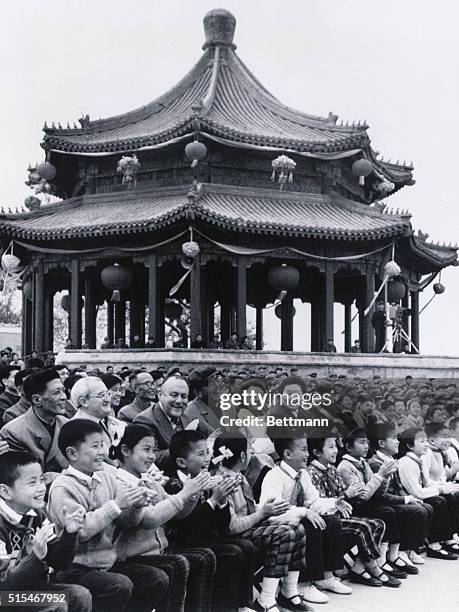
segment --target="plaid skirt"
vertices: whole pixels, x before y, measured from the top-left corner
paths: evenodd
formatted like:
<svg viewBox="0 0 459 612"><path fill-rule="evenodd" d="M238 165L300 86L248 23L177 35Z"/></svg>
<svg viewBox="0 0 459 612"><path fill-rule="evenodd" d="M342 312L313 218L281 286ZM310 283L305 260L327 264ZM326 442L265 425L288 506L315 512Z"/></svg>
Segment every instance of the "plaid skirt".
<svg viewBox="0 0 459 612"><path fill-rule="evenodd" d="M304 529L300 523L298 526L293 527L286 524L272 524L264 522L244 532L243 538L251 540L255 545L259 549L264 553L264 577L269 577L278 578L285 577L289 571L299 571L305 564L306 542L306 537Z"/></svg>
<svg viewBox="0 0 459 612"><path fill-rule="evenodd" d="M342 532L346 550L351 550L355 545L358 550L358 554L363 562L367 562L373 559L378 559L381 553L379 547L385 531L385 522L379 519L373 519L353 516L352 518L341 518Z"/></svg>

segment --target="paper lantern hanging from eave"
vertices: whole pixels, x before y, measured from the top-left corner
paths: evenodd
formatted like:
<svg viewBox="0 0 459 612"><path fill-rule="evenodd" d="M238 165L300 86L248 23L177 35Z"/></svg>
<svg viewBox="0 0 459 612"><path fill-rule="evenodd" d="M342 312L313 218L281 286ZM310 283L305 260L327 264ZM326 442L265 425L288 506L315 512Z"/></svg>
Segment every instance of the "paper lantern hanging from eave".
<svg viewBox="0 0 459 612"><path fill-rule="evenodd" d="M406 291L406 286L402 279L396 277L388 282L387 288L388 302L392 304L398 302L405 297Z"/></svg>
<svg viewBox="0 0 459 612"><path fill-rule="evenodd" d="M355 161L352 165L352 172L354 175L359 177L359 184L363 186L365 182L365 178L371 174L373 170L372 163L365 159L360 159Z"/></svg>
<svg viewBox="0 0 459 612"><path fill-rule="evenodd" d="M101 273L101 281L106 288L112 291L112 296L111 300L115 302L120 302L120 292L129 288L132 282L132 270L128 267L115 263L104 268Z"/></svg>
<svg viewBox="0 0 459 612"><path fill-rule="evenodd" d="M192 162L191 165L192 168L196 167L200 161L206 158L207 152L207 147L201 142L195 140L187 144L185 148L185 154L188 159Z"/></svg>
<svg viewBox="0 0 459 612"><path fill-rule="evenodd" d="M300 279L300 274L297 268L283 263L282 265L271 268L268 274L268 280L270 285L275 289L281 291L290 291L298 286Z"/></svg>

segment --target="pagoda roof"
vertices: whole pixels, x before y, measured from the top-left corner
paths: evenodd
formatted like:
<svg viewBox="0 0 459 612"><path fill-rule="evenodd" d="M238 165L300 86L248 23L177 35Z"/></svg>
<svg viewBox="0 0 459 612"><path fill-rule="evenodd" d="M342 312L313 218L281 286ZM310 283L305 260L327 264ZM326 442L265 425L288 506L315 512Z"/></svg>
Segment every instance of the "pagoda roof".
<svg viewBox="0 0 459 612"><path fill-rule="evenodd" d="M94 195L85 195L48 205L35 212L24 214L9 215L0 221L0 235L5 234L12 238L32 240L56 240L74 238L92 238L112 235L145 233L165 228L191 216L196 220L213 227L242 233L319 238L354 241L373 240L412 233L409 216L383 213L372 207L349 200L337 195L327 195L307 193L277 192L267 189L239 187L214 184L200 184L190 190L186 187L163 188L152 191L135 190Z"/></svg>
<svg viewBox="0 0 459 612"><path fill-rule="evenodd" d="M135 151L162 146L177 139L191 137L198 131L205 138L216 139L237 146L251 146L320 154L347 152L358 152L369 145L366 123L339 125L336 116L331 113L326 117L314 116L291 108L283 104L260 83L235 52L233 41L235 19L227 10L213 10L204 19L207 39L201 59L180 82L166 93L149 104L127 113L91 122L88 117L80 120L82 128L66 129L45 126L45 143L55 152L100 155Z"/></svg>

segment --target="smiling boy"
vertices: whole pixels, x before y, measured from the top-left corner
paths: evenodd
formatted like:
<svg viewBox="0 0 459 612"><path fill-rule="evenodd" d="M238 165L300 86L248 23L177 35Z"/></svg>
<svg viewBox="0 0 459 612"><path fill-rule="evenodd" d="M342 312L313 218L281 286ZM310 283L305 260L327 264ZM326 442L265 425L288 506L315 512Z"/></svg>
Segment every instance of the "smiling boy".
<svg viewBox="0 0 459 612"><path fill-rule="evenodd" d="M283 500L298 508L301 512L303 525L306 533L306 569L301 569L300 580L303 584L302 596L311 603L326 603L329 597L318 591L315 584L323 589L342 594L352 594L352 589L344 585L333 574L334 570L342 569L343 561L343 544L340 517L334 513L341 508L345 510L350 507L343 499L322 498L312 482L309 474L306 470L309 453L305 433L285 430L290 436L275 439L274 443L277 453L281 459L281 463L266 474L262 484L260 499L260 503L264 503L269 499Z"/></svg>
<svg viewBox="0 0 459 612"><path fill-rule="evenodd" d="M149 612L162 603L167 591L169 582L166 572L143 564L118 561L114 544L115 528L127 528L142 524L145 501L145 492L143 488L127 485L118 481L112 473L102 469L106 455L103 430L99 424L86 419L76 419L69 422L63 427L59 436L59 446L63 454L67 456L70 466L55 479L50 489L48 507L59 532L64 528L63 506L72 509L82 507L85 513L74 561L71 567L58 575L59 579L84 585L91 591L95 611L123 612L129 604L135 606L136 612Z"/></svg>
<svg viewBox="0 0 459 612"><path fill-rule="evenodd" d="M252 602L252 586L256 553L256 548L248 540L228 537L227 532L231 517L227 499L236 486L236 480L232 478L213 477L209 482L208 493L196 497L192 506L188 506L188 514L180 519L172 522L175 543L181 547L192 546L206 547L213 551L218 561L214 579L214 590L213 603L216 610L247 610ZM176 433L172 438L170 448L171 457L178 469L165 487L167 492L173 494L179 493L188 479L208 472L211 462L207 439L205 435L197 431L190 430Z"/></svg>
<svg viewBox="0 0 459 612"><path fill-rule="evenodd" d="M62 509L63 527L60 538L55 537L52 524L47 520L44 512L46 487L41 466L37 459L29 453L8 452L0 456L0 590L22 590L26 586L30 590L66 593L70 612L91 612L91 596L88 590L82 586L61 584L48 581L49 567L60 570L71 564L75 554L78 534L82 526L84 516L83 509L78 507L70 513L64 505ZM44 605L36 608L42 612L67 609L65 604Z"/></svg>

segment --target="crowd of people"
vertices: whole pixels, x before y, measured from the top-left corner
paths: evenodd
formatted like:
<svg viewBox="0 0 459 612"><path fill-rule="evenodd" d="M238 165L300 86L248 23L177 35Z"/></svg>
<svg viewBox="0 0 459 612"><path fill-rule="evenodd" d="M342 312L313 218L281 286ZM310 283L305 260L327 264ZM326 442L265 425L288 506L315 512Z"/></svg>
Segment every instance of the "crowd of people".
<svg viewBox="0 0 459 612"><path fill-rule="evenodd" d="M69 611L80 611L251 612L306 611L329 600L328 592L352 598L353 582L372 588L402 588L403 581L421 572L428 576L430 558L454 563L459 557L459 395L455 382L407 377L401 380L298 373L298 368L266 367L218 370L212 367L138 369L107 367L102 371L84 365L70 370L64 365L49 367L37 355L25 362L10 353L0 366L0 568L2 591L33 590L66 594ZM321 418L324 427L266 426L268 416L304 416ZM223 410L220 397L244 397ZM222 413L234 415L234 425L222 427ZM38 609L60 611L62 604L54 602ZM274 403L253 401L263 397L275 397Z"/></svg>

